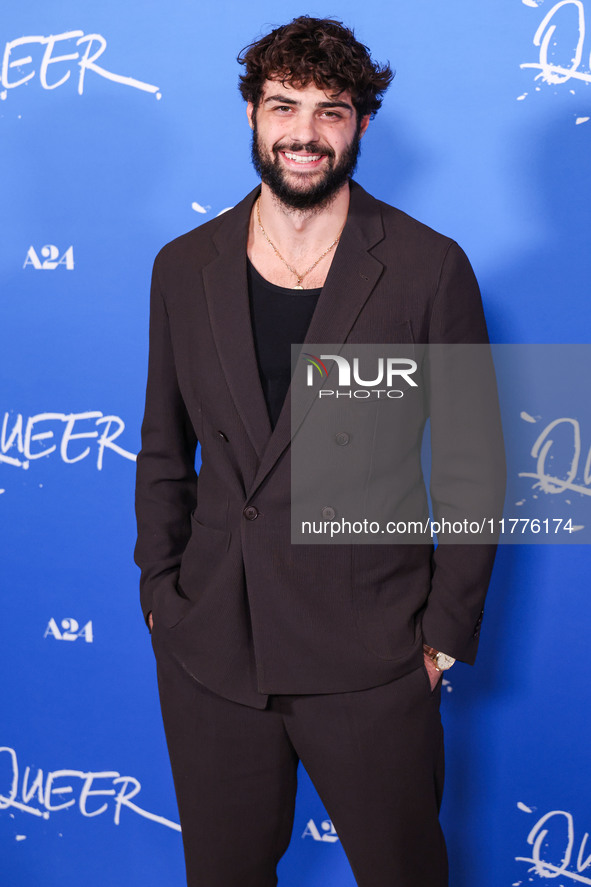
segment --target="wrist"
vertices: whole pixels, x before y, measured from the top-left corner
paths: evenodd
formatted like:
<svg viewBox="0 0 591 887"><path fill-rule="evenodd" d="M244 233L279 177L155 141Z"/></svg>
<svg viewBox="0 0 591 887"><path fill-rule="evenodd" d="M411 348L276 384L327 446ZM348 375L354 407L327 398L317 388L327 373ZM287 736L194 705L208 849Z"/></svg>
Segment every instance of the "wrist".
<svg viewBox="0 0 591 887"><path fill-rule="evenodd" d="M426 644L423 644L423 649L424 653L431 661L435 669L440 672L445 671L452 667L456 660L452 657Z"/></svg>

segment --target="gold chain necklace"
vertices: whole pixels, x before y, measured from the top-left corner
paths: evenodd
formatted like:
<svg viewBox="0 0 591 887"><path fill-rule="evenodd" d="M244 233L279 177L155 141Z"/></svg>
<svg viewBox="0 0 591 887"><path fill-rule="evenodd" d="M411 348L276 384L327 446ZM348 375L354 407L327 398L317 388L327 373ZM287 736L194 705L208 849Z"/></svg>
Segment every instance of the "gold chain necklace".
<svg viewBox="0 0 591 887"><path fill-rule="evenodd" d="M300 283L339 242L342 230L337 237L312 265L308 267L306 271L301 274L287 262L273 243L268 236L262 224L260 214L260 195L256 203L258 225L263 235L273 250L276 255L297 279L297 284L292 288L296 290L303 290L304 288Z"/></svg>

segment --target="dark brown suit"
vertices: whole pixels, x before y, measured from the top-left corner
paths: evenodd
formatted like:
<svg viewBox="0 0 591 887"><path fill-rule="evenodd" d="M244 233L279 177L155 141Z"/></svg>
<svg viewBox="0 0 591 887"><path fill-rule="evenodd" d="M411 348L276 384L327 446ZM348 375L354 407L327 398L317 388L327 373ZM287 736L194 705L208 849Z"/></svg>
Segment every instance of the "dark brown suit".
<svg viewBox="0 0 591 887"><path fill-rule="evenodd" d="M259 379L249 314L246 272L246 239L250 212L259 189L255 189L237 207L168 244L155 261L151 301L149 377L137 476L138 539L135 558L142 571L141 597L144 616L152 609L163 641L185 669L209 689L234 701L264 709L268 694L308 694L350 691L381 685L415 669L422 661L422 641L470 664L475 658L484 601L494 557L494 546L440 546L435 553L430 545L290 545L290 393L272 433ZM487 342L487 332L477 283L466 257L456 243L367 194L358 184L352 182L349 215L307 335L307 343L462 343ZM198 479L193 466L197 440L201 442L202 464Z"/></svg>
<svg viewBox="0 0 591 887"><path fill-rule="evenodd" d="M305 765L332 819L360 887L446 887L446 850L438 819L443 781L443 743L439 711L440 683L432 693L423 660L422 641L472 664L495 547L484 545L412 545L290 544L291 392L297 410L294 382L272 433L260 382L250 321L246 268L247 228L257 189L229 212L168 244L156 258L151 299L149 378L137 473L138 563L142 569L141 594L144 616L152 609L160 698L179 807L189 887L275 887L277 864L290 841L299 761ZM348 218L308 331L306 343L483 343L488 338L478 288L468 261L457 244L369 195L353 182ZM454 471L466 462L464 435L446 439L432 409L432 426ZM415 445L402 480L421 506L427 500ZM406 440L419 440L427 412L420 402L410 428L400 425ZM431 489L446 501L449 478L440 470ZM440 385L440 413L454 409L453 392ZM198 479L194 469L196 442L201 442L202 464Z"/></svg>

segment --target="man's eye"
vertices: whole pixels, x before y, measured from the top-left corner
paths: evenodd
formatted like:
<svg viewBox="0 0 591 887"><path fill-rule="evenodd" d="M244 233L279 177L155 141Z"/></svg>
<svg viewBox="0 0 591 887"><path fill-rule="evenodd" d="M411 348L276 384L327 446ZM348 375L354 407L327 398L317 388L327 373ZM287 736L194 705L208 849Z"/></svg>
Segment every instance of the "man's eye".
<svg viewBox="0 0 591 887"><path fill-rule="evenodd" d="M333 111L324 111L324 116L336 119L340 119L342 115L340 113Z"/></svg>

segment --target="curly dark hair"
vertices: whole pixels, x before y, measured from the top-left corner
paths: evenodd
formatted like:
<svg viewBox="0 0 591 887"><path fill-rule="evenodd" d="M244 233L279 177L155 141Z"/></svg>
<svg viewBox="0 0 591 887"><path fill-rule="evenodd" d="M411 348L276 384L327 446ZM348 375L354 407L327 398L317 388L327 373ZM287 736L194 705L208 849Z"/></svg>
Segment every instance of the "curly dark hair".
<svg viewBox="0 0 591 887"><path fill-rule="evenodd" d="M359 118L368 114L374 117L381 105L383 96L395 75L388 63L381 65L372 61L368 48L355 39L354 32L335 19L318 19L305 15L293 19L290 23L275 29L267 35L245 47L236 58L246 69L240 77L239 89L244 99L258 107L265 79L277 80L300 89L312 83L318 88L338 94L349 90Z"/></svg>

